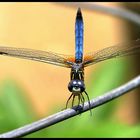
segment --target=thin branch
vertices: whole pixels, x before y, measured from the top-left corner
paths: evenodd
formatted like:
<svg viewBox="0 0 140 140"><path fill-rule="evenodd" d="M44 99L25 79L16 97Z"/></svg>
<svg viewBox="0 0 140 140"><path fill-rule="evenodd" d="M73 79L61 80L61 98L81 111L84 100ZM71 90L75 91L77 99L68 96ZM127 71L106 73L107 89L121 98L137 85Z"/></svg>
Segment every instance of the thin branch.
<svg viewBox="0 0 140 140"><path fill-rule="evenodd" d="M60 4L58 5L62 5L70 7L70 6L73 7L79 7L83 9L91 10L95 10L101 12L103 12L104 15L106 13L114 16L118 16L125 19L133 22L139 25L140 25L140 15L127 9L122 8L118 7L113 7L105 5L92 3L75 2L74 3L72 2L60 2L62 3L57 3L57 5Z"/></svg>
<svg viewBox="0 0 140 140"><path fill-rule="evenodd" d="M70 108L52 115L48 117L42 119L32 123L19 128L6 133L0 135L0 138L12 138L24 136L47 127L57 123L65 120L72 117L77 115L83 112L90 110L88 101L87 103L86 101L84 104L84 107L81 106L80 113L77 109L76 110L77 106L74 106L71 110ZM140 76L137 76L137 77L133 79L127 83L111 91L106 93L103 95L97 97L97 98L90 100L90 104L91 108L92 109L103 104L108 102L120 96L125 94L139 86L140 86Z"/></svg>

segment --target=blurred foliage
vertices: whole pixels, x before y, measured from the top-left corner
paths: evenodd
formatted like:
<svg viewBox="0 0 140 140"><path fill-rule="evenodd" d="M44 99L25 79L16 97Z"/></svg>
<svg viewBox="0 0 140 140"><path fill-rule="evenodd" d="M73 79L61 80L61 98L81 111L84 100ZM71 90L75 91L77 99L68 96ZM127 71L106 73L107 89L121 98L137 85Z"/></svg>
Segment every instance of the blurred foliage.
<svg viewBox="0 0 140 140"><path fill-rule="evenodd" d="M0 119L0 132L2 133L21 126L33 121L35 118L33 111L32 113L30 107L31 107L30 103L26 102L29 101L23 96L25 95L24 92L19 86L16 82L10 79L5 79L2 84L0 84Z"/></svg>
<svg viewBox="0 0 140 140"><path fill-rule="evenodd" d="M92 110L94 116L91 116L89 111L77 116L54 125L47 128L34 133L24 137L28 138L31 137L31 138L36 137L94 137L140 137L140 125L127 125L121 122L116 118L114 114L118 104L122 102L119 97L118 99L114 100ZM37 115L29 102L29 99L27 99L25 91L22 89L21 85L17 84L14 80L7 79L0 84L0 115L0 134L22 126L26 124L31 123L39 119L38 115ZM115 59L104 62L102 65L98 65L98 70L91 74L91 76L87 86L88 92L91 99L94 96L98 96L118 86L127 80L126 72L129 73L128 68L130 72L130 62L125 59L119 58L121 59ZM97 82L91 82L95 80ZM53 113L53 108L52 111Z"/></svg>

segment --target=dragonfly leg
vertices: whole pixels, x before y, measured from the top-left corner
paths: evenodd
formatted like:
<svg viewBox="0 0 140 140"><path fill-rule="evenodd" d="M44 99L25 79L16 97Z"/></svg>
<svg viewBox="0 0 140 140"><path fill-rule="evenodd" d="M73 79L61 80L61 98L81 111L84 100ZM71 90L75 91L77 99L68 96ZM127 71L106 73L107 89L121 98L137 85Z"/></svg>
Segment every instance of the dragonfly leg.
<svg viewBox="0 0 140 140"><path fill-rule="evenodd" d="M74 104L75 95L73 95L72 104L72 108Z"/></svg>
<svg viewBox="0 0 140 140"><path fill-rule="evenodd" d="M86 91L83 92L86 94L88 100L90 111L91 117L92 115L91 106L89 97Z"/></svg>
<svg viewBox="0 0 140 140"><path fill-rule="evenodd" d="M83 94L81 94L81 99L82 105L84 108L84 104L85 100Z"/></svg>
<svg viewBox="0 0 140 140"><path fill-rule="evenodd" d="M80 104L81 98L81 94L79 94L78 97L78 101L77 110L79 110L80 114L78 115L81 115L81 109L83 109L79 106Z"/></svg>
<svg viewBox="0 0 140 140"><path fill-rule="evenodd" d="M78 98L78 106L79 106L81 99L81 95L79 93Z"/></svg>
<svg viewBox="0 0 140 140"><path fill-rule="evenodd" d="M66 105L65 109L67 109L68 103L72 96L73 96L73 92L68 99L66 103Z"/></svg>

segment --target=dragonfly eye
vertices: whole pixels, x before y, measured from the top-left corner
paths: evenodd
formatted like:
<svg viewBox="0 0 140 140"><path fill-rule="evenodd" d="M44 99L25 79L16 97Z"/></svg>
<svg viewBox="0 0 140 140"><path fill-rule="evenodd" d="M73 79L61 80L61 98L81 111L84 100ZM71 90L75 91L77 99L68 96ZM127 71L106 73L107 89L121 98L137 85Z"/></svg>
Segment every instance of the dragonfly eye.
<svg viewBox="0 0 140 140"><path fill-rule="evenodd" d="M71 80L68 85L68 88L70 92L78 92L76 93L80 92L80 93L84 91L85 91L85 85L83 81L81 80Z"/></svg>

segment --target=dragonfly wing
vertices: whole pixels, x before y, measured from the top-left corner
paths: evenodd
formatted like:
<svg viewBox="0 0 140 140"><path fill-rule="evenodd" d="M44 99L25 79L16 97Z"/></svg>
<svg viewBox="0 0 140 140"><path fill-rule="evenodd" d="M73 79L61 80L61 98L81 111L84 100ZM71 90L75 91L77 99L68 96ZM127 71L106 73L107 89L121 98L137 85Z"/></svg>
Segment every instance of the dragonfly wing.
<svg viewBox="0 0 140 140"><path fill-rule="evenodd" d="M68 55L64 55L51 52L49 52L38 50L29 49L25 48L18 48L8 47L4 47L0 46L0 55L4 55L16 57L21 58L33 60L42 62L56 65L60 66L65 67L71 68L73 57Z"/></svg>
<svg viewBox="0 0 140 140"><path fill-rule="evenodd" d="M128 43L127 41L127 43L123 43L113 46L105 48L94 53L89 53L86 55L85 55L83 63L85 67L91 65L92 65L101 61L107 60L108 59L112 59L112 58L124 56L137 54L140 53L140 39L133 41Z"/></svg>

